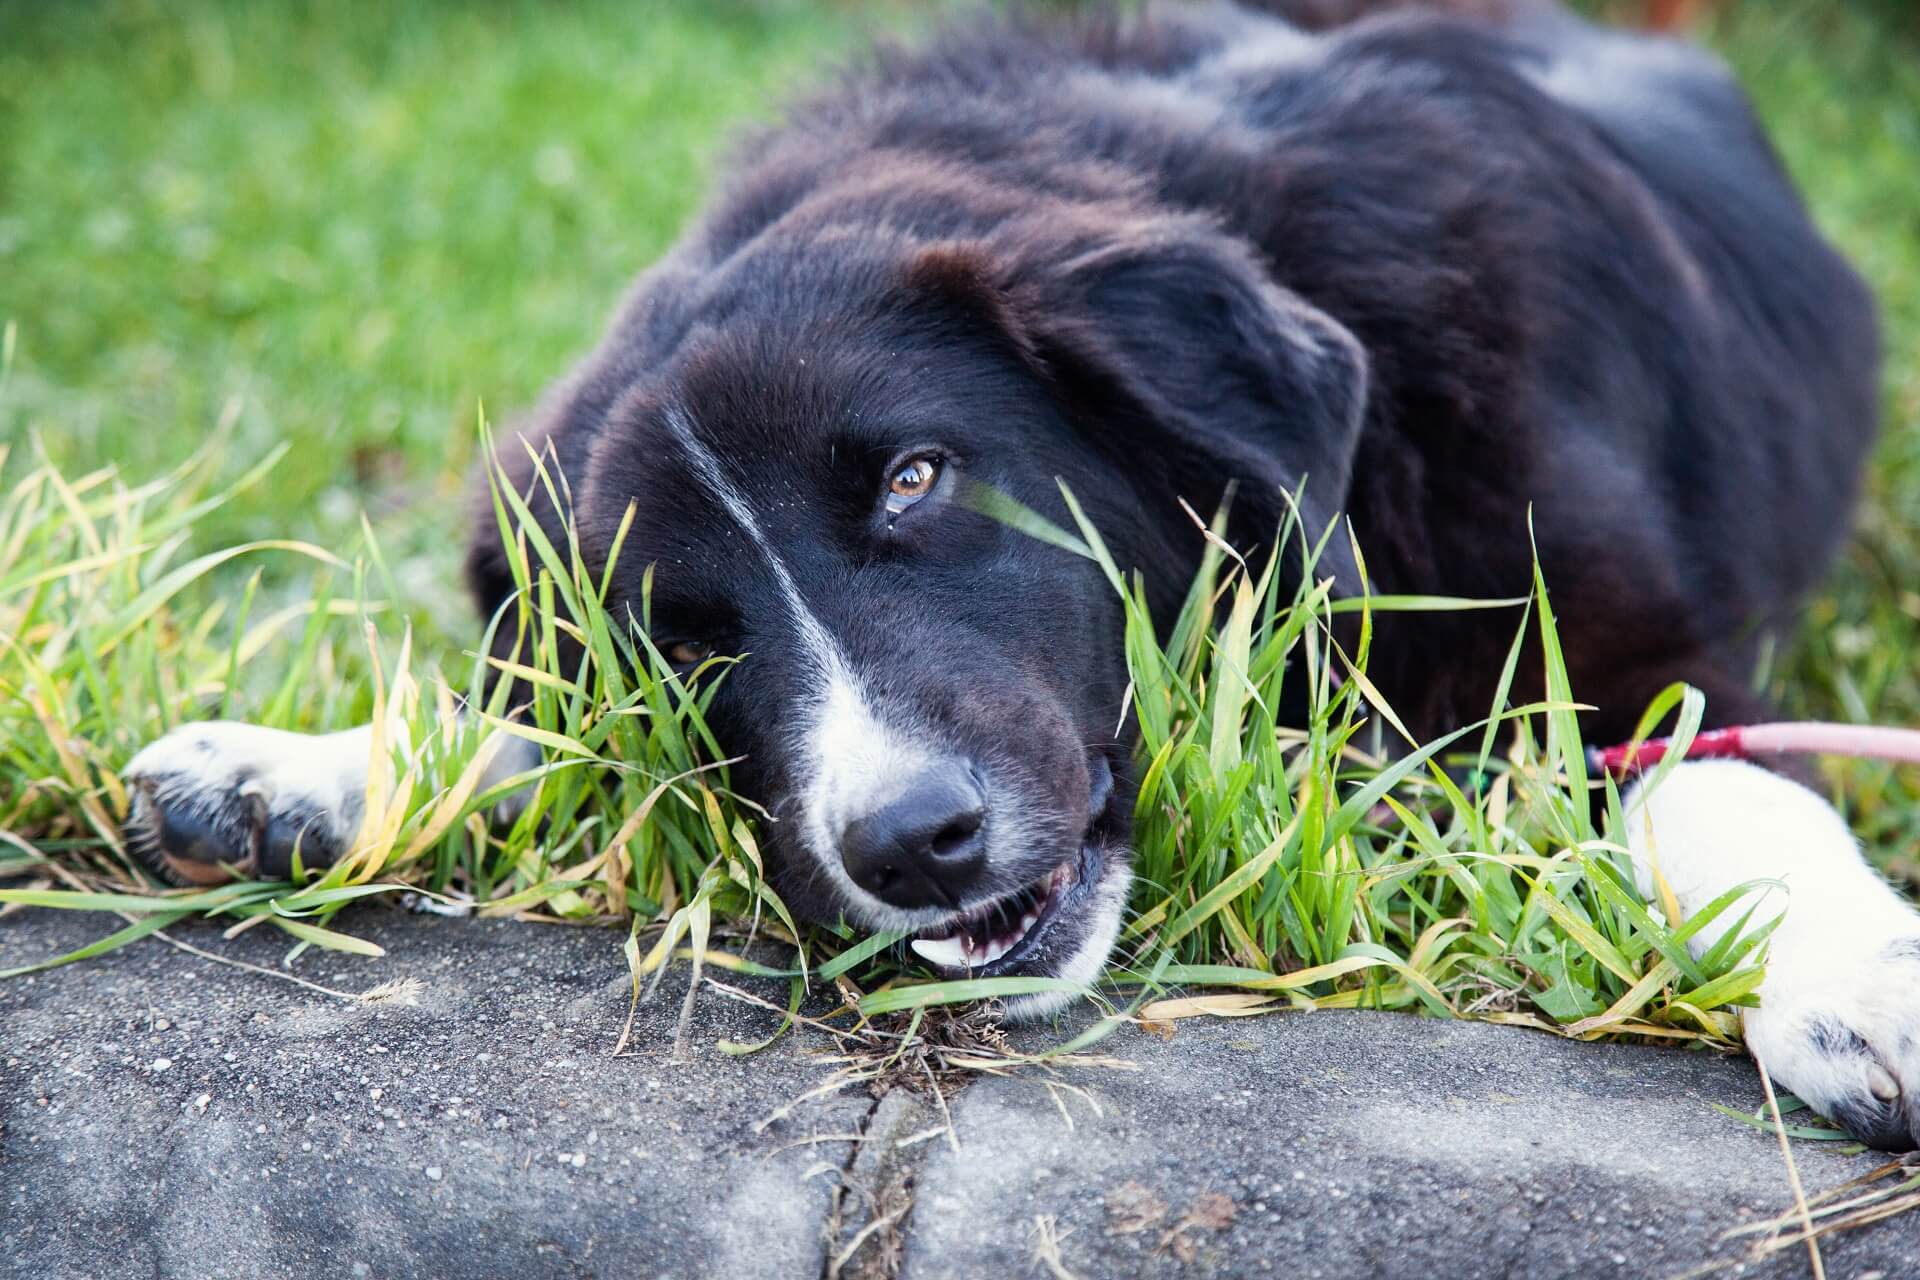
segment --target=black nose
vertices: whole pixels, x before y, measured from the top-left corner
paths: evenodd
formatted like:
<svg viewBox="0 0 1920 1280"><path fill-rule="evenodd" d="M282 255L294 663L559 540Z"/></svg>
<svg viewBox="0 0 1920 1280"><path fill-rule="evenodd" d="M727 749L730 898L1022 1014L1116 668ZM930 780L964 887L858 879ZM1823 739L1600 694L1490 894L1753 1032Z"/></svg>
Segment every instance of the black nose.
<svg viewBox="0 0 1920 1280"><path fill-rule="evenodd" d="M958 760L935 764L918 775L898 798L847 826L842 837L842 863L855 884L889 904L903 908L961 905L965 891L980 878L988 863L983 828L986 812L984 791L970 768Z"/></svg>

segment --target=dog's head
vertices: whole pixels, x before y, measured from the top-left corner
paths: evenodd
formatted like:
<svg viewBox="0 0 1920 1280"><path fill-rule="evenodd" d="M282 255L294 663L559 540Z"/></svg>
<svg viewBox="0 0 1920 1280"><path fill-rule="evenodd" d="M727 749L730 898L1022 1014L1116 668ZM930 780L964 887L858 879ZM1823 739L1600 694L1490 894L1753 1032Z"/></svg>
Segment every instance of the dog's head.
<svg viewBox="0 0 1920 1280"><path fill-rule="evenodd" d="M1364 360L1345 329L1270 282L1236 244L1202 221L1058 207L1000 220L987 232L931 241L868 222L775 227L723 255L686 249L644 278L600 352L552 401L545 434L571 481L588 556L604 556L630 502L638 513L617 560L614 605L639 615L642 574L652 565L648 629L665 656L692 671L713 656L735 657L712 702L712 725L736 765L734 785L771 812L767 872L790 907L804 917L915 931L914 949L941 972L1095 978L1116 939L1128 883L1127 686L1121 603L1095 564L980 513L979 494L991 489L1065 522L1059 482L1073 490L1124 564L1143 568L1169 608L1184 589L1201 541L1176 499L1206 511L1237 481L1237 508L1271 536L1283 493L1311 471L1309 494L1342 492L1364 397ZM1015 1012L1038 1014L1061 1000L1029 996Z"/></svg>

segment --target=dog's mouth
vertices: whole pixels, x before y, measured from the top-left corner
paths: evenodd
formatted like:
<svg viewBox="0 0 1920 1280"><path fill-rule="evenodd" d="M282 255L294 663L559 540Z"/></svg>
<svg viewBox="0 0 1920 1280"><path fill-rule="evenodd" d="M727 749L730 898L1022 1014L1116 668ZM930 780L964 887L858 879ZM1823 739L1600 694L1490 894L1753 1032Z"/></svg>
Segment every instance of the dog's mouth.
<svg viewBox="0 0 1920 1280"><path fill-rule="evenodd" d="M1041 880L1013 894L989 902L922 932L909 944L914 951L938 969L983 975L1010 971L1052 923L1065 896L1064 889L1077 882L1077 867L1064 862Z"/></svg>
<svg viewBox="0 0 1920 1280"><path fill-rule="evenodd" d="M919 932L909 944L911 949L943 975L985 977L1019 973L1046 950L1048 938L1054 927L1090 902L1108 868L1104 832L1115 818L1111 811L1114 795L1112 772L1103 755L1095 754L1089 801L1090 818L1077 852L1028 886L974 907Z"/></svg>

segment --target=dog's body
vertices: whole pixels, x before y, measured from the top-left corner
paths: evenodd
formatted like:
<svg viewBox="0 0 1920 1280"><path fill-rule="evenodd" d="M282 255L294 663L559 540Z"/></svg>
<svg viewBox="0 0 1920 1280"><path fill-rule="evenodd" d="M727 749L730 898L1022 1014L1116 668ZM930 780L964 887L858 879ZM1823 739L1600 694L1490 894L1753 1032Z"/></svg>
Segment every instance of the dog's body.
<svg viewBox="0 0 1920 1280"><path fill-rule="evenodd" d="M1056 476L1080 497L1123 563L1143 568L1164 617L1185 589L1202 546L1179 502L1211 512L1234 485L1232 538L1249 547L1271 539L1295 489L1312 532L1347 514L1376 591L1499 597L1530 590L1529 514L1592 741L1624 738L1654 692L1678 679L1704 689L1713 721L1748 719L1753 648L1816 581L1842 537L1875 417L1877 344L1867 292L1816 234L1735 85L1711 58L1678 44L1603 32L1543 6L1469 18L1413 11L1315 33L1223 5L1157 10L1127 22L990 24L880 59L748 147L704 216L638 286L601 346L524 433L568 478L584 553L599 566L630 503L638 511L614 576L616 601L636 602L650 563L655 642L695 666L707 652L744 654L713 703L721 741L748 758L734 780L772 810L769 875L797 912L923 931L916 948L939 968L1093 978L1111 949L1127 884L1120 606L1094 567L980 515L966 497L984 486L1057 514ZM350 831L352 796L287 782L283 736L236 726L163 739L134 762L139 826L172 871L193 876L217 860L267 865L298 829L309 866ZM1898 1145L1920 1128L1920 1060L1893 1040L1920 1026L1920 1009L1849 1006L1828 984L1769 979L1784 995L1748 1028L1792 1085L1875 1140ZM1684 766L1658 801L1687 821L1686 791L1798 817L1795 856L1851 885L1833 912L1790 915L1778 938L1840 974L1920 961L1920 923L1866 875L1849 841L1801 812L1812 796L1768 774ZM1369 675L1416 732L1434 734L1487 713L1512 634L1512 616L1464 613L1383 622ZM1688 910L1768 868L1731 855L1709 823L1660 857ZM513 593L490 514L468 560L478 604L490 614ZM1850 962L1825 943L1853 910L1881 921ZM1316 571L1355 591L1358 570L1338 536Z"/></svg>
<svg viewBox="0 0 1920 1280"><path fill-rule="evenodd" d="M609 524L651 477L629 459L657 439L607 418L643 381L676 366L745 419L838 400L872 365L939 378L938 352L969 341L1036 370L1080 435L1068 447L1119 463L1118 480L1066 455L1018 489L1042 504L1055 473L1109 508L1111 537L1170 602L1189 580L1197 550L1175 496L1210 514L1229 479L1242 486L1243 545L1272 536L1276 492L1306 477L1311 510L1350 516L1376 589L1501 598L1530 590L1529 511L1582 696L1599 701L1591 740L1622 740L1653 693L1678 678L1704 688L1723 721L1749 716L1753 645L1813 586L1841 541L1876 416L1876 340L1869 296L1812 228L1734 82L1701 52L1542 16L1502 30L1415 13L1310 37L1242 9L1203 7L1121 25L987 29L893 56L750 147L706 215L640 285L611 334L540 424L569 474L608 494L589 516ZM1511 635L1511 618L1471 614L1386 620L1370 674L1405 721L1432 735L1486 713ZM474 541L476 599L489 612L509 591L489 508ZM1232 332L1266 302L1276 334ZM1310 357L1269 352L1262 340L1323 347ZM808 356L855 367L796 375ZM643 505L643 518L672 521L673 508Z"/></svg>

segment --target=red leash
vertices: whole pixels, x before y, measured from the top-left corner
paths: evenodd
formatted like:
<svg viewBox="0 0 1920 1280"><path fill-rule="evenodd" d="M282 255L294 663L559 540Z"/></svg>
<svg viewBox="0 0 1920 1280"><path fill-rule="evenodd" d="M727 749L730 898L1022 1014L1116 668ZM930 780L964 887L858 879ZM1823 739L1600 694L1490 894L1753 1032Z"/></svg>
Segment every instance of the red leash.
<svg viewBox="0 0 1920 1280"><path fill-rule="evenodd" d="M1754 760L1782 754L1826 754L1920 764L1920 730L1819 722L1783 722L1722 728L1697 734L1685 752L1688 759L1725 758ZM1589 767L1618 776L1659 763L1673 747L1669 737L1589 749Z"/></svg>

